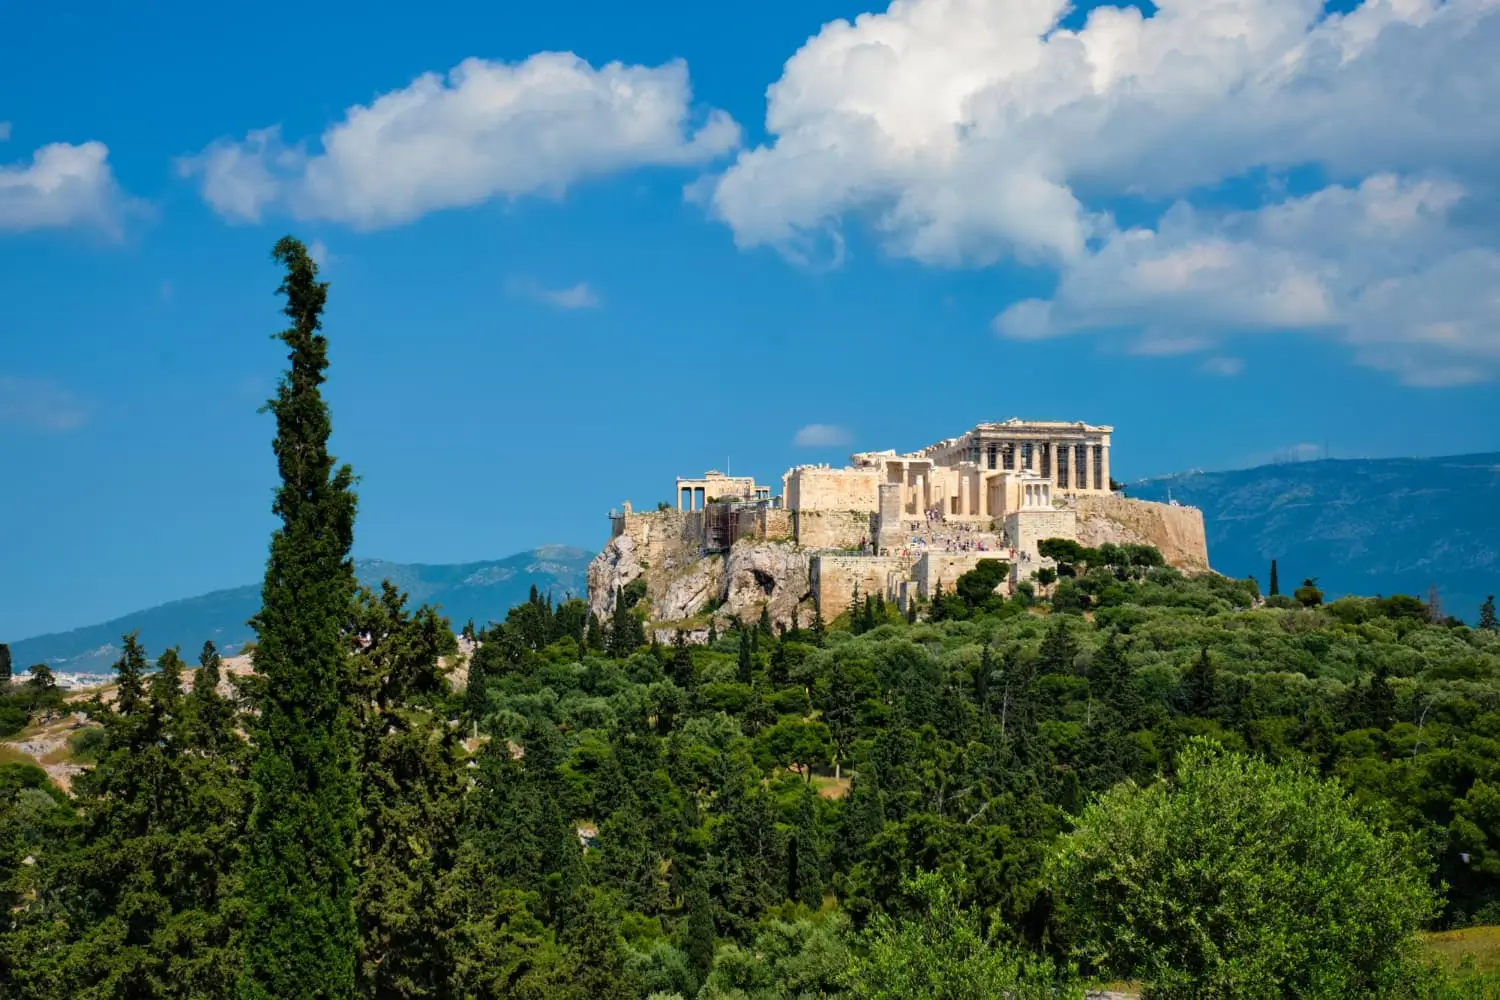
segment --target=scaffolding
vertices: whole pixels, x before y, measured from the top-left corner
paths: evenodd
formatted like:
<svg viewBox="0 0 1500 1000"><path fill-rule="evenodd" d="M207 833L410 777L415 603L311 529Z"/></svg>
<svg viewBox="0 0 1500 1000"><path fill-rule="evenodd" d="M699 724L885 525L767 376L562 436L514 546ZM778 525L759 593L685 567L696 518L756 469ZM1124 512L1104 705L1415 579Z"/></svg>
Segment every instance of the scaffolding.
<svg viewBox="0 0 1500 1000"><path fill-rule="evenodd" d="M709 503L704 510L704 552L720 552L728 550L739 538L759 535L762 523L762 511L771 508L773 504L770 498L759 500Z"/></svg>

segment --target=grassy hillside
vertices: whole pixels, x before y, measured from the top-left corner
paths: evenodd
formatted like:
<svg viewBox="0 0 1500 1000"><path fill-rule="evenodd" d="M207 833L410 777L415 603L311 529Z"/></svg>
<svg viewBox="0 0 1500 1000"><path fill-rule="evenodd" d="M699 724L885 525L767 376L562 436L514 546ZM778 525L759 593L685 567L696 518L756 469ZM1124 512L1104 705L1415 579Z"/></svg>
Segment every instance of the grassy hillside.
<svg viewBox="0 0 1500 1000"><path fill-rule="evenodd" d="M1154 501L1171 498L1203 509L1211 564L1231 576L1253 575L1266 587L1270 560L1278 559L1281 587L1287 592L1305 577L1317 577L1328 595L1404 593L1425 597L1435 585L1445 611L1472 622L1484 597L1500 587L1500 453L1423 459L1333 460L1276 465L1226 472L1192 472L1131 484L1129 495Z"/></svg>
<svg viewBox="0 0 1500 1000"><path fill-rule="evenodd" d="M147 648L158 651L178 644L192 658L204 641L212 639L226 654L234 652L253 635L246 623L259 608L260 584L251 584L169 603L129 614L105 623L13 642L12 653L17 669L42 661L62 672L104 673L118 656L121 635L138 629ZM357 560L356 569L361 582L374 588L387 578L410 595L413 606L426 602L437 603L457 627L471 617L481 626L492 618L502 618L510 607L525 599L532 586L561 598L566 594L582 595L586 585L586 567L593 554L565 546L546 546L499 560L447 565L402 564L380 560Z"/></svg>

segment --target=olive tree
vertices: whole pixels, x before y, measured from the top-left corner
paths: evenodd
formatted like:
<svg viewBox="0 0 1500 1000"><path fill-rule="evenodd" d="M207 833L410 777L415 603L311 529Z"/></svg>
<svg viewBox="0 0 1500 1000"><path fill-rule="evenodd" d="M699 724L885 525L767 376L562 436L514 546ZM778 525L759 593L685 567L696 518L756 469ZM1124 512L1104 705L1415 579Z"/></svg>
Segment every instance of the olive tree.
<svg viewBox="0 0 1500 1000"><path fill-rule="evenodd" d="M1297 770L1226 752L1206 740L1195 740L1178 756L1175 781L1118 785L1085 809L1072 833L1059 839L1046 869L1059 927L1078 959L1104 973L1142 980L1148 998L1243 1000L1380 996L1390 990L1409 962L1415 930L1435 912L1436 900L1415 842L1367 819L1339 786Z"/></svg>

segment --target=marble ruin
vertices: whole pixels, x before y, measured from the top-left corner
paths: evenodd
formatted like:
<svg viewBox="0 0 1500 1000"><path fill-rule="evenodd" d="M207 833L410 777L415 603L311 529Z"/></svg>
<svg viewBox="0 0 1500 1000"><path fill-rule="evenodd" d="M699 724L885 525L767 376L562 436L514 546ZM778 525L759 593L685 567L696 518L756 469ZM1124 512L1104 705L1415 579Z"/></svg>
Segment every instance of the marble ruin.
<svg viewBox="0 0 1500 1000"><path fill-rule="evenodd" d="M1208 569L1201 512L1193 508L1125 499L1109 477L1112 427L1076 422L1010 420L987 423L914 452L879 451L854 454L848 466L800 465L783 474L779 497L753 479L711 471L699 478L677 478L676 503L650 512L613 511L611 540L590 569L590 602L597 614L609 613L617 589L645 575L652 622L690 629L712 615L758 616L764 606L776 621L806 620L814 603L830 618L844 610L854 593L880 593L902 607L952 583L986 557L1010 564L1007 591L1049 564L1037 551L1041 540L1067 537L1093 546L1106 541L1156 544L1170 564L1189 572Z"/></svg>

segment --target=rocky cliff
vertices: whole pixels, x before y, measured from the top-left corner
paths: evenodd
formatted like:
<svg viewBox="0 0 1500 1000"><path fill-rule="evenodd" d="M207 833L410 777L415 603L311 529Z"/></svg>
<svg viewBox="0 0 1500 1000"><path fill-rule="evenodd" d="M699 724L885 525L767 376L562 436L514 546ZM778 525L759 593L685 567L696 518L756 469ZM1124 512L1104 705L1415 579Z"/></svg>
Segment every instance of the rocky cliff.
<svg viewBox="0 0 1500 1000"><path fill-rule="evenodd" d="M893 600L898 582L910 574L916 557L841 555L784 540L743 538L724 553L703 555L704 519L700 513L669 510L644 513L627 513L616 522L616 534L588 567L588 588L591 611L603 621L611 617L617 593L638 580L644 580L646 615L664 637L677 629L699 639L713 619L721 630L733 618L754 622L766 608L775 624L810 621L816 589L826 609L846 608L856 585L861 593L884 593ZM1105 542L1147 544L1157 547L1169 564L1187 572L1207 571L1208 563L1202 514L1196 509L1100 495L1078 498L1077 540L1092 547ZM966 552L957 555L961 561L976 562L984 553ZM949 567L949 584L963 570Z"/></svg>
<svg viewBox="0 0 1500 1000"><path fill-rule="evenodd" d="M1110 495L1083 495L1077 499L1077 541L1086 546L1096 547L1107 542L1117 544L1146 544L1156 547L1169 565L1185 572L1201 572L1209 569L1206 536L1202 511L1197 508L1136 500Z"/></svg>
<svg viewBox="0 0 1500 1000"><path fill-rule="evenodd" d="M625 516L620 530L588 567L588 588L591 611L605 621L611 616L617 592L640 578L645 580L648 617L654 623L682 623L687 631L706 629L711 616L722 626L732 618L756 621L765 607L775 623L790 623L796 610L806 603L799 620L809 620L811 595L809 556L790 542L743 539L726 553L703 556L694 518L684 512L662 511Z"/></svg>

